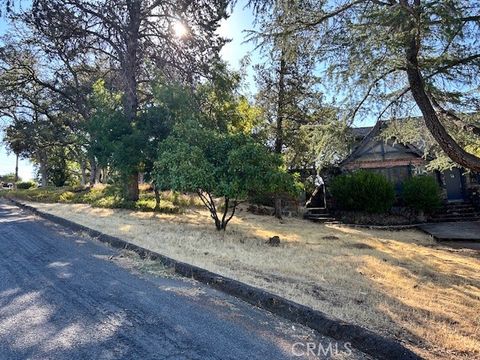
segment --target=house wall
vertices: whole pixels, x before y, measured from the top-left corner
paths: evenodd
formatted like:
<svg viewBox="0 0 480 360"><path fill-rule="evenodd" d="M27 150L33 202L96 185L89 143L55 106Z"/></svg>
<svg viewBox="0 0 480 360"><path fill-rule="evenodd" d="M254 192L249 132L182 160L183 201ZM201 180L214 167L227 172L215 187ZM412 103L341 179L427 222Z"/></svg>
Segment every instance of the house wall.
<svg viewBox="0 0 480 360"><path fill-rule="evenodd" d="M371 133L365 137L351 155L340 164L340 168L342 172L349 172L361 169L378 172L386 176L395 186L398 195L401 191L403 182L410 177L423 174L434 176L441 187L445 201L448 199L445 178L445 174L439 172L427 173L424 166L428 164L428 160L424 159L422 152L413 146L396 143L392 141L385 142L383 139L379 139L375 132L380 130L373 128ZM463 174L462 179L464 198L466 200L470 200L480 208L480 174Z"/></svg>
<svg viewBox="0 0 480 360"><path fill-rule="evenodd" d="M398 167L413 166L422 166L426 164L425 160L421 158L410 158L412 157L402 158L401 157L394 159L378 160L370 161L362 159L355 160L348 163L341 168L348 171L360 169L377 169Z"/></svg>
<svg viewBox="0 0 480 360"><path fill-rule="evenodd" d="M466 178L468 179L467 186L468 196L474 206L478 209L480 209L480 174L478 173L472 173Z"/></svg>
<svg viewBox="0 0 480 360"><path fill-rule="evenodd" d="M355 155L342 164L342 170L347 172L362 169L377 172L385 176L388 180L394 184L397 194L401 192L403 182L407 179L412 176L413 170L417 167L423 167L427 163L419 154L415 153L410 149L403 145L391 142L386 143L382 140L372 139L357 149Z"/></svg>

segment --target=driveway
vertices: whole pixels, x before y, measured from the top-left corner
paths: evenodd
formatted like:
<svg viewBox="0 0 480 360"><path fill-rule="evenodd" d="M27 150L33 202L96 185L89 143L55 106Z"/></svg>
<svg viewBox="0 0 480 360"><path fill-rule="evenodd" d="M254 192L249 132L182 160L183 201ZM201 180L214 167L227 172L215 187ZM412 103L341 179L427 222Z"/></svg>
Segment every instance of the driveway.
<svg viewBox="0 0 480 360"><path fill-rule="evenodd" d="M73 233L12 206L0 202L0 359L143 359L304 359L308 345L321 359L325 353L339 359L363 359L368 357L355 351L351 355L346 345L321 336L311 330L285 320L196 282L172 276L155 276L140 272L122 257L121 253L89 238Z"/></svg>

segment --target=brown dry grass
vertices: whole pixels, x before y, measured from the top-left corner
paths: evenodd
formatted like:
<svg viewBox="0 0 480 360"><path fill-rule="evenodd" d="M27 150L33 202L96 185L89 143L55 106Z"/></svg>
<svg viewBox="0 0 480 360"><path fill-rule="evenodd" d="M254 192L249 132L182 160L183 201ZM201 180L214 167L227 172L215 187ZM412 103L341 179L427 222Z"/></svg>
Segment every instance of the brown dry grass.
<svg viewBox="0 0 480 360"><path fill-rule="evenodd" d="M432 359L480 358L480 262L478 252L465 250L453 250L437 246L430 237L417 231L407 230L395 232L354 229L329 225L316 224L297 219L287 219L281 222L269 217L256 216L243 211L235 218L226 233L220 233L215 230L206 212L192 211L182 215L171 215L93 208L87 205L49 204L31 204L43 210L115 236L118 236L181 261L187 262L273 292L341 319L355 323L403 341L421 356ZM274 234L281 237L282 245L275 249L264 244L265 240Z"/></svg>

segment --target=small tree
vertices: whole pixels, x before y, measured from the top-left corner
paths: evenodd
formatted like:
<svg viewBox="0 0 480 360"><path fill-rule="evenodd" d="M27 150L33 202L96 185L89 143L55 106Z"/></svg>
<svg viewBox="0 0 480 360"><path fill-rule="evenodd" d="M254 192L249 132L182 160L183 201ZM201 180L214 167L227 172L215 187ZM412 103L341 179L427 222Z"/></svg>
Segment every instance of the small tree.
<svg viewBox="0 0 480 360"><path fill-rule="evenodd" d="M431 212L437 209L441 204L441 190L437 182L433 177L425 175L426 176L417 176L405 181L403 185L403 198L406 205L420 212Z"/></svg>
<svg viewBox="0 0 480 360"><path fill-rule="evenodd" d="M286 172L283 168L279 157L271 153L263 146L255 142L249 137L243 134L224 134L211 130L196 128L177 127L172 134L160 145L158 160L155 165L155 172L156 185L161 189L172 189L178 191L189 191L196 192L209 211L217 230L225 230L229 221L233 218L238 205L247 199L249 195L265 193L295 193L295 178ZM223 202L219 203L218 198L222 198Z"/></svg>

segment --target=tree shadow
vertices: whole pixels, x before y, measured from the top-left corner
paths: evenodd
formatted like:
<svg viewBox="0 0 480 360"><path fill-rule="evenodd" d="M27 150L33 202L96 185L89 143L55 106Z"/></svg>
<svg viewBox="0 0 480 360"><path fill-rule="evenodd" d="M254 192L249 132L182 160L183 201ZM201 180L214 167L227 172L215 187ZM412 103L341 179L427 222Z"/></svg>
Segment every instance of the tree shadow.
<svg viewBox="0 0 480 360"><path fill-rule="evenodd" d="M0 254L10 254L0 260L0 341L1 357L8 359L41 358L70 359L159 359L167 358L182 359L248 359L257 355L261 358L291 358L291 343L298 337L293 331L288 335L275 327L292 328L288 324L280 326L278 320L267 313L207 288L198 294L194 291L199 285L176 279L152 278L148 275L135 275L110 259L118 252L65 230L60 232L58 227L30 217L17 219L10 217L9 228L16 230L5 232L5 227L0 223ZM300 336L304 341L309 334L304 331Z"/></svg>

